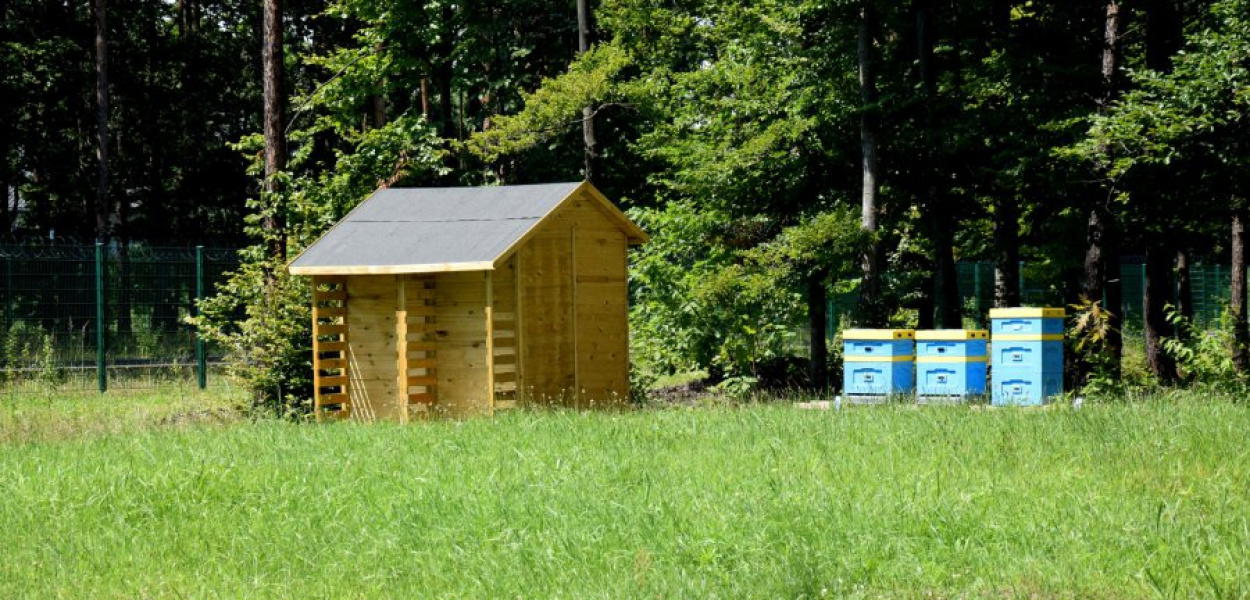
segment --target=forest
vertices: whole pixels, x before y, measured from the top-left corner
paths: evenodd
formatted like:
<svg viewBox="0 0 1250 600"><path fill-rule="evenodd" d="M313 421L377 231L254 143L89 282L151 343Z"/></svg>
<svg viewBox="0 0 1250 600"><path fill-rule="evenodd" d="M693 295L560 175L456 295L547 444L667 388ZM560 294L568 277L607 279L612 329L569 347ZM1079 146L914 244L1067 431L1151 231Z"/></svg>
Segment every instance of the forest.
<svg viewBox="0 0 1250 600"><path fill-rule="evenodd" d="M286 261L379 187L508 184L590 180L649 232L653 240L631 255L631 354L639 380L699 371L726 385L751 388L791 355L805 356L808 384L827 381L838 360L836 345L824 335L832 297L853 299L831 333L843 324L954 328L982 321L989 306L1020 306L1024 268L1050 305L1068 307L1071 386L1119 390L1130 369L1147 385L1241 381L1250 370L1245 243L1250 204L1250 0L1134 0L1090 2L883 0L603 0L460 2L373 0L9 0L0 5L0 228L13 239L67 238L122 243L246 245L245 264L205 307L199 324L242 353L257 389L308 387L309 284L283 274ZM1199 328L1194 322L1190 269L1221 264L1231 272L1219 318ZM961 262L993 262L992 303L969 302L958 275ZM1124 319L1126 265L1144 273L1141 320Z"/></svg>

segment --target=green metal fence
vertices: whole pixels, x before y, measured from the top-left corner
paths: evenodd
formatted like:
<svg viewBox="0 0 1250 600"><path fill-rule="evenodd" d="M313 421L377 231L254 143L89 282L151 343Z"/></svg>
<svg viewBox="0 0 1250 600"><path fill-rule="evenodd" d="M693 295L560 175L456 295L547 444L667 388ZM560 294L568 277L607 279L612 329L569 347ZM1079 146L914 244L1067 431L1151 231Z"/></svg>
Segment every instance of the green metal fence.
<svg viewBox="0 0 1250 600"><path fill-rule="evenodd" d="M1193 304L1195 325L1204 328L1214 327L1228 304L1232 273L1229 266L1198 264L1190 266L1191 297ZM965 317L969 325L984 327L989 309L994 306L994 262L961 262L957 264L959 292L964 301ZM1037 306L1064 306L1064 283L1043 267L1021 262L1020 267L1020 287L1024 305ZM1125 262L1120 265L1123 301L1120 310L1124 318L1124 328L1130 331L1143 331L1145 276L1144 263ZM858 304L858 295L852 292L834 296L829 299L829 338L833 337L834 331L843 315L854 314ZM1178 300L1179 294L1173 294L1173 301Z"/></svg>
<svg viewBox="0 0 1250 600"><path fill-rule="evenodd" d="M223 367L224 351L201 340L185 319L195 313L195 299L209 293L239 263L236 249L156 247L141 245L79 245L57 244L0 244L0 389L6 394L50 390L96 390L144 388L170 384L207 386L225 381L216 375Z"/></svg>

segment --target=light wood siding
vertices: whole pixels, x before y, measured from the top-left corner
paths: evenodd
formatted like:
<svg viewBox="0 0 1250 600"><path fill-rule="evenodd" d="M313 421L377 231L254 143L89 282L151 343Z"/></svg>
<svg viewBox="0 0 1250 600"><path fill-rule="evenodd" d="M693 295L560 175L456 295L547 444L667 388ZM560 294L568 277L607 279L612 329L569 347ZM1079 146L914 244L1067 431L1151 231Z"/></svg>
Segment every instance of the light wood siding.
<svg viewBox="0 0 1250 600"><path fill-rule="evenodd" d="M628 354L625 235L594 203L585 198L575 198L555 215L517 253L520 274L522 387L528 399L537 402L575 403L584 406L623 402L628 396Z"/></svg>
<svg viewBox="0 0 1250 600"><path fill-rule="evenodd" d="M490 412L486 305L486 272L439 274L435 286L435 336L438 361L437 378L438 408L450 416L465 416Z"/></svg>
<svg viewBox="0 0 1250 600"><path fill-rule="evenodd" d="M575 386L575 367L573 342L571 229L570 222L557 216L532 237L518 252L516 256L520 269L521 288L519 294L522 314L520 347L523 366L522 402L540 404L563 404L570 398Z"/></svg>
<svg viewBox="0 0 1250 600"><path fill-rule="evenodd" d="M402 419L397 390L398 368L396 358L396 285L394 276L377 275L373 276L352 276L347 278L347 292L349 312L346 320L348 328L349 392L353 418L364 420L388 419L397 421Z"/></svg>

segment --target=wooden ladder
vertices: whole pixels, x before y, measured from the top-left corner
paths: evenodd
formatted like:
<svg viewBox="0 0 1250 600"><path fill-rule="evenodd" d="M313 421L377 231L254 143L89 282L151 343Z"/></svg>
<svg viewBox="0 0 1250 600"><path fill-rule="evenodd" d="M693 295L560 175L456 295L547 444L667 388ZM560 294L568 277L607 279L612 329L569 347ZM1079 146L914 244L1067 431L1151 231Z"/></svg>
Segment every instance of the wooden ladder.
<svg viewBox="0 0 1250 600"><path fill-rule="evenodd" d="M346 279L342 277L330 277L321 276L313 278L312 309L314 389L314 416L319 420L326 416L344 418L350 415L348 352L347 301Z"/></svg>

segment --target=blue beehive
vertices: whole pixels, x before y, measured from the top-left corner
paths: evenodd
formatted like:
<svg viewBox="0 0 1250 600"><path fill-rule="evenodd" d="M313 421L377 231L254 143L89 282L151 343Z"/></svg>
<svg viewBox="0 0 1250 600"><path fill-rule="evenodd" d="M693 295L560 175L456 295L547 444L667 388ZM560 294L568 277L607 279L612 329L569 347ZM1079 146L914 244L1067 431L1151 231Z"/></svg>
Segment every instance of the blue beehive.
<svg viewBox="0 0 1250 600"><path fill-rule="evenodd" d="M1063 352L1064 310L1060 308L1008 308L991 310L992 376L992 403L997 406L1010 405L1041 405L1053 397L1063 393Z"/></svg>
<svg viewBox="0 0 1250 600"><path fill-rule="evenodd" d="M843 332L844 346L844 380L843 393L849 397L866 397L883 398L893 395L911 394L914 390L914 363L915 353L914 342L915 330L887 329L848 329Z"/></svg>
<svg viewBox="0 0 1250 600"><path fill-rule="evenodd" d="M988 351L988 332L984 330L959 330L920 330L916 334L917 356L916 360L917 374L917 393L922 399L927 398L945 397L961 399L974 395L984 395L986 391Z"/></svg>

